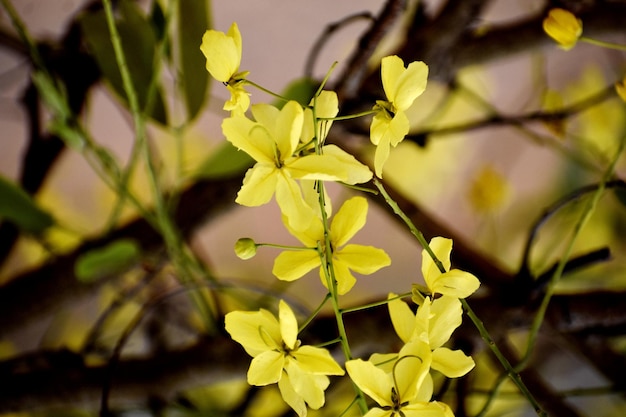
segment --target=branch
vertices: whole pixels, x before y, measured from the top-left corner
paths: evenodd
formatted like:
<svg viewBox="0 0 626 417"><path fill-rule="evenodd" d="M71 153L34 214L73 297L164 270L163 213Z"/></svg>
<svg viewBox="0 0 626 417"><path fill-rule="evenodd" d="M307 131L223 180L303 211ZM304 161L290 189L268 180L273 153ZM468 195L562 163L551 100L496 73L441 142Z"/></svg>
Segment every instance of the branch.
<svg viewBox="0 0 626 417"><path fill-rule="evenodd" d="M183 390L244 377L251 360L236 343L225 337L199 340L196 344L176 350L161 352L153 356L138 358L123 357L115 366L110 397L112 407L145 405L150 397L172 400ZM0 362L0 375L7 376L0 379L0 412L13 412L55 407L82 407L97 410L104 382L107 378L108 364L88 367L79 354L68 351L45 351ZM626 325L626 315L623 306L624 293L599 292L585 295L556 295L547 312L550 322L559 332L580 334L581 325L606 328ZM344 315L345 322L355 356L366 357L376 351L392 351L402 344L389 322L387 307L379 307ZM493 298L471 299L472 306L501 339L510 331L528 326L532 318L529 306L511 307L496 305L498 300ZM306 344L335 339L334 317L324 316L314 320L301 337ZM457 337L481 340L470 335L476 331L469 326L463 326ZM617 362L612 371L621 377L626 371L624 364ZM376 329L377 338L371 339L372 329Z"/></svg>
<svg viewBox="0 0 626 417"><path fill-rule="evenodd" d="M91 249L102 246L121 238L130 238L135 240L141 248L144 256L157 252L163 248L163 238L142 219L137 219L106 236L87 241L73 252L56 258L37 269L16 277L0 288L0 338L7 335L16 329L21 328L53 314L60 307L73 300L91 293L110 277L104 277L95 283L87 284L79 282L74 274L74 265L77 258ZM214 219L233 205L236 194L241 185L242 177L220 180L200 181L182 193L174 218L182 236L186 238L204 222Z"/></svg>

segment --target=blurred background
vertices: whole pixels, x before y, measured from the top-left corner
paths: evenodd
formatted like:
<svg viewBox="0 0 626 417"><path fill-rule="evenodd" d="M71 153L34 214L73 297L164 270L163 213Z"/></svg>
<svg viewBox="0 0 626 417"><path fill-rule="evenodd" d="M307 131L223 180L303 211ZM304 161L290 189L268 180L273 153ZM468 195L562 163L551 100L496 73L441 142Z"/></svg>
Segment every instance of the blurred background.
<svg viewBox="0 0 626 417"><path fill-rule="evenodd" d="M423 214L420 229L449 233L464 254L459 265L476 256L475 268L497 272L486 280L482 293L487 319L518 355L522 355L529 316L544 286L533 287L526 302L494 304L498 278L503 288L525 272L536 281L560 259L589 195L580 188L599 181L623 139L626 125L625 106L613 89L626 70L626 53L583 43L566 52L541 33L540 22L547 8L561 6L580 12L587 35L585 14L589 15L589 35L626 45L625 27L602 18L612 10L626 10L624 1L472 0L458 18L463 30L456 34L452 20L450 32L458 36L456 47L438 54L420 46L444 11L464 9L460 1L412 1L387 30L367 63L368 73L356 94L346 96L345 109L373 102L380 57L393 53L420 50L431 69L427 90L409 110L413 136L393 150L385 169L385 181ZM624 366L624 310L621 295L626 287L625 223L623 186L617 184L606 192L576 244L574 255L591 254L591 260L569 273L557 284L557 296L573 295L567 308L587 294L612 293L605 317L589 311L589 326L583 329L600 338L601 349L586 357L580 351L591 346L559 332L555 322L536 348L546 356L535 364L556 398L564 404L558 415L620 416L625 412L624 386L592 365L597 353L612 350L616 375ZM210 26L223 32L236 20L243 38L242 70L250 70L249 79L277 93L308 74L320 81L337 60L328 85L339 83L372 20L356 19L333 32L311 68L306 64L316 42L333 23L360 12L378 16L387 3L379 0L348 1L218 0L207 4ZM95 285L90 281L63 304L47 307L42 317L0 333L0 355L9 361L23 354L62 349L83 352L89 337L99 340L93 353L108 352L147 300L176 288L177 276L160 249L125 271ZM189 248L219 282L237 289L218 303L221 307L265 305L256 298L286 294L303 315L317 306L326 293L315 271L290 286L276 281L271 272L278 249L261 248L255 258L242 262L232 250L238 238L249 237L260 243L297 244L283 226L274 202L258 209L231 205L205 222L197 222L186 237ZM0 268L0 282L6 285L106 234L118 196L100 179L84 153L66 147L52 162L33 198L56 222L43 236L19 234ZM161 91L168 113L167 124L148 122L148 141L159 166L159 180L165 190L187 190L203 180L215 178L210 169L225 142L220 128L227 89L211 80L203 107L192 121L188 117L180 84L194 82L180 73L174 40L171 55L161 69ZM20 183L32 125L22 100L31 79L31 61L2 7L0 62L0 175L13 182ZM372 276L359 276L357 284L343 301L347 307L379 299L390 292L407 293L413 283L421 283L421 246L383 206L371 203L367 223L353 241L385 249L393 263ZM133 118L106 76L93 82L77 117L98 144L123 165L129 161L134 141ZM70 24L99 9L99 2L63 0L13 0L13 4L33 39L43 44L50 57L61 57ZM165 334L166 346L185 346L196 340L200 318L184 309L162 313L166 323L153 332ZM368 126L355 123L342 128L330 140L358 150L360 159L371 163L374 149L360 133ZM499 371L480 364L472 381L476 396L463 412L474 416ZM521 396L503 394L488 415L533 415ZM163 348L148 328L138 332L125 348L128 355L154 353ZM134 194L148 206L152 201L145 166L140 163L129 181ZM512 41L496 45L501 50L473 49L493 33L508 28ZM135 220L139 213L126 205L111 231ZM142 296L128 296L154 267L161 279L136 290ZM354 192L331 186L334 209ZM154 1L131 2L143 16L154 16ZM544 219L527 258L523 252L534 224ZM46 131L54 116L40 104L40 131ZM96 320L114 305L117 316L94 331ZM188 396L190 414L202 409L206 397ZM273 102L272 96L250 88L252 103ZM547 209L564 197L568 203L556 214L543 217ZM626 166L620 157L613 180L621 180ZM8 383L16 374L7 366L0 379ZM172 25L173 40L183 37L180 23ZM40 294L35 293L27 310L36 309ZM158 414L150 405L134 413ZM90 53L89 43L82 39L79 51ZM598 253L610 248L610 263ZM406 33L419 33L414 46ZM169 399L160 405L171 413ZM156 2L167 11L169 1ZM171 304L190 304L181 298ZM567 391L588 388L583 394ZM0 412L21 410L18 405ZM522 40L514 42L515 29Z"/></svg>

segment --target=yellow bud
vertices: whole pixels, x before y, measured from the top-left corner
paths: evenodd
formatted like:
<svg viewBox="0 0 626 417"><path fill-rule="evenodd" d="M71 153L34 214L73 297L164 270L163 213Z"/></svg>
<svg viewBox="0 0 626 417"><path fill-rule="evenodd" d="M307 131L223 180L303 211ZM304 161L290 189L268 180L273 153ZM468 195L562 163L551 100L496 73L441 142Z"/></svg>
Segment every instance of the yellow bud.
<svg viewBox="0 0 626 417"><path fill-rule="evenodd" d="M236 254L239 258L244 260L249 259L255 256L257 251L257 244L252 239L248 238L241 238L236 242L234 250Z"/></svg>
<svg viewBox="0 0 626 417"><path fill-rule="evenodd" d="M572 13L564 9L555 8L550 10L548 15L543 22L543 28L546 33L557 42L562 49L568 50L575 46L576 43L582 33L582 21L574 16Z"/></svg>

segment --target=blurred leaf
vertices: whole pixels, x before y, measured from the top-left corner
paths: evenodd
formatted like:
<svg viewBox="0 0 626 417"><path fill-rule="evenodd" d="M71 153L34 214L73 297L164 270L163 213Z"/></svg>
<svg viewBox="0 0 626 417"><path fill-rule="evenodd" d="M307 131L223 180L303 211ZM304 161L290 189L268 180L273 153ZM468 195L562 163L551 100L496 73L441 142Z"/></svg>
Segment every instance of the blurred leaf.
<svg viewBox="0 0 626 417"><path fill-rule="evenodd" d="M222 146L216 151L212 153L204 163L202 163L196 176L200 178L219 178L228 177L242 172L253 165L255 161L246 153L238 150L229 142L224 142Z"/></svg>
<svg viewBox="0 0 626 417"><path fill-rule="evenodd" d="M204 103L209 83L209 75L205 67L205 58L200 50L200 46L203 35L210 25L208 0L179 0L178 5L178 36L180 56L180 64L182 72L182 78L181 82L189 119L192 120L198 113Z"/></svg>
<svg viewBox="0 0 626 417"><path fill-rule="evenodd" d="M152 4L152 8L150 12L150 16L149 19L155 32L157 40L162 40L165 33L166 25L166 20L163 11L162 7L158 1L154 1Z"/></svg>
<svg viewBox="0 0 626 417"><path fill-rule="evenodd" d="M290 100L294 100L304 106L308 106L319 86L319 82L309 77L305 77L294 80L288 84L281 95ZM279 100L274 103L278 108L282 108L286 102L282 100Z"/></svg>
<svg viewBox="0 0 626 417"><path fill-rule="evenodd" d="M128 239L120 239L100 248L93 249L83 254L76 260L75 267L75 274L78 280L85 283L89 283L94 282L105 276L122 272L134 263L138 261L140 254L140 249L138 245L134 240Z"/></svg>
<svg viewBox="0 0 626 417"><path fill-rule="evenodd" d="M120 18L116 22L125 56L140 107L146 115L163 124L167 123L166 111L162 95L158 88L153 95L149 108L147 108L150 84L153 75L157 36L156 30L142 14L135 4L128 0L124 0L119 3ZM80 24L88 45L96 60L103 74L117 93L127 102L120 71L117 65L104 11L85 14L80 20Z"/></svg>
<svg viewBox="0 0 626 417"><path fill-rule="evenodd" d="M54 224L54 220L50 214L38 207L31 197L21 188L0 175L0 219L12 222L21 229L29 233L38 234Z"/></svg>

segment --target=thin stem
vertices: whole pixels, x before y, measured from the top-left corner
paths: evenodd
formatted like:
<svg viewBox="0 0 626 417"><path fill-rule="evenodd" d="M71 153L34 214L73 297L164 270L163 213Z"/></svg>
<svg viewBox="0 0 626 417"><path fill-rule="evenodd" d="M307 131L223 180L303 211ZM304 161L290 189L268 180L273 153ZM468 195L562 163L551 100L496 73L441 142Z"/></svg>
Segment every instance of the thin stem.
<svg viewBox="0 0 626 417"><path fill-rule="evenodd" d="M243 79L242 81L246 84L250 85L280 100L287 102L290 100L272 91L267 89L256 83L252 81L247 79Z"/></svg>
<svg viewBox="0 0 626 417"><path fill-rule="evenodd" d="M584 227L590 218L596 207L600 198L606 189L606 184L613 175L617 162L623 151L626 142L626 138L621 140L614 157L604 174L597 188L584 208L583 212L574 227L572 236L564 253L547 286L545 294L531 326L528 338L526 350L525 354L516 367L516 369L523 369L527 364L530 358L535 345L539 330L544 320L547 309L555 290L556 286L562 275L574 249L574 245Z"/></svg>
<svg viewBox="0 0 626 417"><path fill-rule="evenodd" d="M383 300L362 305L355 307L343 309L341 311L342 314L346 314L361 311L372 308L388 304L389 302L407 297L409 297L413 294L409 292L399 295Z"/></svg>
<svg viewBox="0 0 626 417"><path fill-rule="evenodd" d="M331 297L331 296L330 292L326 294L326 295L322 301L318 306L300 326L297 333L301 333L314 319L319 313L323 307Z"/></svg>
<svg viewBox="0 0 626 417"><path fill-rule="evenodd" d="M586 37L580 37L579 40L593 45L616 50L622 51L626 51L626 45L605 41L590 38Z"/></svg>
<svg viewBox="0 0 626 417"><path fill-rule="evenodd" d="M189 268L190 262L190 255L185 253L183 243L172 223L157 178L155 165L146 138L146 131L145 118L139 107L139 103L135 88L128 68L119 33L116 27L110 0L102 0L116 60L122 79L124 88L133 118L136 140L136 146L140 148L147 165L148 180L154 198L156 215L160 231L163 236L168 251L173 262L180 274L180 278L185 282L192 282L192 274ZM212 315L208 302L201 294L193 293L192 295L205 321L207 331L215 327L215 319Z"/></svg>

